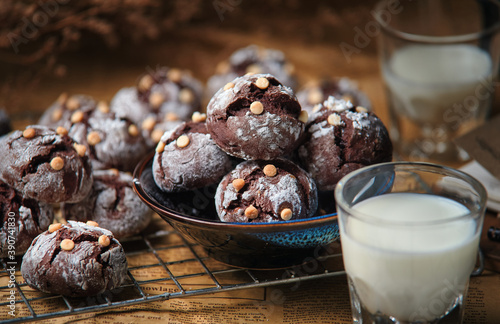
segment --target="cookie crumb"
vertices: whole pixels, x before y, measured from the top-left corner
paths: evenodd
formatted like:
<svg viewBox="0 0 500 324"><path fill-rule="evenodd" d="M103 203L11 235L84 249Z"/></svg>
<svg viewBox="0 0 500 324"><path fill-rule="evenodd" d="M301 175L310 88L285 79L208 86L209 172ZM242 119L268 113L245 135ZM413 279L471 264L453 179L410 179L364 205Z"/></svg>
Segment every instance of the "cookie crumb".
<svg viewBox="0 0 500 324"><path fill-rule="evenodd" d="M277 170L275 166L272 164L267 164L263 169L264 174L269 177L273 177L277 174Z"/></svg>
<svg viewBox="0 0 500 324"><path fill-rule="evenodd" d="M261 77L257 79L255 83L257 87L263 90L268 88L269 84L269 80L267 78Z"/></svg>
<svg viewBox="0 0 500 324"><path fill-rule="evenodd" d="M65 239L61 241L60 245L61 249L66 251L70 251L75 247L75 243L70 239Z"/></svg>
<svg viewBox="0 0 500 324"><path fill-rule="evenodd" d="M243 179L237 178L239 179L234 179L232 182L232 184L234 188L237 192L243 188L245 184L245 181Z"/></svg>
<svg viewBox="0 0 500 324"><path fill-rule="evenodd" d="M85 145L79 144L74 142L73 147L79 156L81 157L85 156L86 152L87 149Z"/></svg>
<svg viewBox="0 0 500 324"><path fill-rule="evenodd" d="M253 219L257 218L259 213L257 209L252 205L251 205L245 209L245 216L249 219Z"/></svg>
<svg viewBox="0 0 500 324"><path fill-rule="evenodd" d="M189 145L190 141L189 137L186 135L182 135L176 140L176 144L179 148L183 148Z"/></svg>
<svg viewBox="0 0 500 324"><path fill-rule="evenodd" d="M262 103L258 101L254 101L250 106L250 110L253 114L258 115L262 114L262 113L264 109Z"/></svg>
<svg viewBox="0 0 500 324"><path fill-rule="evenodd" d="M101 138L98 132L95 131L91 131L87 136L87 141L89 145L93 146L101 142Z"/></svg>
<svg viewBox="0 0 500 324"><path fill-rule="evenodd" d="M111 242L108 236L106 235L101 235L100 237L99 235L98 242L101 246L105 247L109 246Z"/></svg>
<svg viewBox="0 0 500 324"><path fill-rule="evenodd" d="M291 219L293 214L291 209L289 208L285 208L281 211L280 216L281 218L286 221Z"/></svg>
<svg viewBox="0 0 500 324"><path fill-rule="evenodd" d="M60 229L61 227L62 229L62 224L60 223L53 223L55 224L51 224L48 228L49 233L52 233Z"/></svg>
<svg viewBox="0 0 500 324"><path fill-rule="evenodd" d="M31 128L28 128L23 131L23 137L29 139L30 139L35 137L36 133L35 129Z"/></svg>
<svg viewBox="0 0 500 324"><path fill-rule="evenodd" d="M64 160L60 157L55 157L51 160L50 164L51 168L57 171L58 171L64 168Z"/></svg>
<svg viewBox="0 0 500 324"><path fill-rule="evenodd" d="M235 85L234 83L230 82L228 83L224 86L223 90L228 90L234 87Z"/></svg>

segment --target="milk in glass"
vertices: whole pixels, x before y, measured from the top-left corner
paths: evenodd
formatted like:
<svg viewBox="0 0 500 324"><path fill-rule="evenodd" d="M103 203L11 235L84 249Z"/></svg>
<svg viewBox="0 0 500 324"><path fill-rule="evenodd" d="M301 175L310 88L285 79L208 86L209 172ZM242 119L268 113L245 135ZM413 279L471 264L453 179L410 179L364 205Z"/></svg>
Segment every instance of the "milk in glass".
<svg viewBox="0 0 500 324"><path fill-rule="evenodd" d="M364 307L372 314L389 314L403 321L433 320L440 317L453 308L456 300L462 297L475 263L479 241L479 235L473 220L468 216L469 210L463 205L447 198L427 194L407 193L390 193L365 200L353 206L355 213L368 214L367 221L351 216L346 223L341 226L341 238L346 271ZM465 216L451 222L448 220L462 215ZM388 225L395 222L401 225ZM426 225L422 225L427 222L433 222Z"/></svg>
<svg viewBox="0 0 500 324"><path fill-rule="evenodd" d="M493 97L492 74L492 64L489 54L473 45L461 44L451 45L409 45L395 51L390 59L382 64L383 74L387 87L391 119L391 135L399 152L413 159L453 160L457 158L457 150L451 140L479 125L486 117Z"/></svg>

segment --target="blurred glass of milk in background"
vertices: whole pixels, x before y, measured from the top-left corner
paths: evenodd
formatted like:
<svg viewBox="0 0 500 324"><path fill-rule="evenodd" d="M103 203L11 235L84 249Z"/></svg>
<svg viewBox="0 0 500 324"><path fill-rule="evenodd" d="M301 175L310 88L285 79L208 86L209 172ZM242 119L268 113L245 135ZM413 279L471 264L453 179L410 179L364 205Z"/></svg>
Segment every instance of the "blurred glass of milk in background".
<svg viewBox="0 0 500 324"><path fill-rule="evenodd" d="M399 159L429 161L451 165L459 165L467 160L469 156L454 145L453 139L469 131L483 123L489 114L494 96L494 83L497 79L500 54L500 1L492 0L431 0L407 1L383 0L374 10L374 15L381 27L379 42L380 63L382 74L386 87L390 121L390 134L394 144L396 155Z"/></svg>

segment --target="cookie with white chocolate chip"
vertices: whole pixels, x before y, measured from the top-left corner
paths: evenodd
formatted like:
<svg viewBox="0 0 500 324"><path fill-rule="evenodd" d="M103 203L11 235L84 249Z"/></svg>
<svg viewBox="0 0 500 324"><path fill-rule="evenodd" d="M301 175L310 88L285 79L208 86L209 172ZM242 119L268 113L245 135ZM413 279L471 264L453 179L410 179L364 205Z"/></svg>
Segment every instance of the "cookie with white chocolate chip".
<svg viewBox="0 0 500 324"><path fill-rule="evenodd" d="M103 170L112 168L116 168L122 171L133 171L138 162L149 150L149 149L138 125L125 118L118 118L113 112L104 114L100 113L93 113L85 115L83 119L73 123L69 130L69 135L81 144L85 145L88 150L92 165L94 170Z"/></svg>
<svg viewBox="0 0 500 324"><path fill-rule="evenodd" d="M140 199L134 192L132 186L132 177L130 174L113 169L109 170L95 170L93 173L94 179L93 188L90 194L83 201L73 204L62 204L62 214L65 219L81 221L85 222L90 220L98 223L103 228L110 230L116 238L121 239L139 233L147 227L151 220L152 216L152 210L145 204Z"/></svg>
<svg viewBox="0 0 500 324"><path fill-rule="evenodd" d="M111 101L110 106L111 111L115 112L120 117L125 117L140 125L147 118L155 117L155 122L160 123L164 121L172 121L177 120L184 121L189 120L193 112L200 110L203 90L201 82L194 78L188 71L165 67L161 67L144 74L139 78L135 87L124 88L118 91Z"/></svg>
<svg viewBox="0 0 500 324"><path fill-rule="evenodd" d="M299 144L304 131L307 114L301 108L292 90L282 84L273 76L269 74L247 74L232 81L219 90L211 99L207 108L207 127L215 143L220 146L222 150L231 155L242 159L249 160L259 159L268 160L284 156L293 151Z"/></svg>
<svg viewBox="0 0 500 324"><path fill-rule="evenodd" d="M303 87L298 91L296 93L297 98L301 105L302 109L308 111L309 115L313 113L315 108L318 108L317 104L322 104L329 96L333 96L337 99L342 99L346 101L350 101L354 106L362 106L371 111L371 103L367 96L360 90L355 82L348 78L344 77L342 78L322 79L322 80L310 82Z"/></svg>
<svg viewBox="0 0 500 324"><path fill-rule="evenodd" d="M228 222L240 222L244 223L257 222L270 222L294 220L312 217L316 211L318 202L316 185L311 177L302 169L291 161L284 159L276 159L271 161L246 161L241 163L232 171L223 178L217 189L215 199L216 209L221 221Z"/></svg>
<svg viewBox="0 0 500 324"><path fill-rule="evenodd" d="M392 144L386 128L382 122L375 114L360 106L354 106L348 101L340 100L330 96L326 101L318 106L318 110L312 114L306 128L306 141L298 148L298 154L301 164L314 178L319 190L326 191L333 190L340 179L347 173L368 165L392 161Z"/></svg>
<svg viewBox="0 0 500 324"><path fill-rule="evenodd" d="M41 203L36 200L28 198L24 198L11 187L0 181L0 210L2 217L0 224L0 258L11 257L15 255L22 255L28 248L32 240L38 235L47 229L52 222L54 217L54 211L51 204Z"/></svg>
<svg viewBox="0 0 500 324"><path fill-rule="evenodd" d="M47 203L76 202L81 200L88 195L92 187L92 169L86 148L69 137L66 129L60 127L57 131L47 127L38 125L27 126L24 131L15 131L0 140L0 151L2 155L3 163L0 163L0 179L19 192L26 198L30 198Z"/></svg>
<svg viewBox="0 0 500 324"><path fill-rule="evenodd" d="M127 262L123 248L110 231L97 227L98 223L92 222L85 223L70 221L66 224L52 224L49 229L35 238L23 258L21 273L28 286L46 293L60 294L64 296L77 297L94 296L107 290L111 290L121 285L127 277Z"/></svg>
<svg viewBox="0 0 500 324"><path fill-rule="evenodd" d="M239 49L232 53L228 59L223 61L218 64L214 75L210 77L207 83L207 96L211 97L220 88L237 77L250 73L268 73L274 75L285 85L293 89L297 83L293 74L293 65L286 59L285 54L281 51L276 49L266 48L255 45L251 45Z"/></svg>
<svg viewBox="0 0 500 324"><path fill-rule="evenodd" d="M161 190L168 192L175 192L186 191L204 187L217 182L232 168L232 159L216 145L208 132L203 116L198 117L202 119L193 118L198 121L185 122L173 130L165 133L162 137L156 148L156 152L153 160L153 173L154 181Z"/></svg>
<svg viewBox="0 0 500 324"><path fill-rule="evenodd" d="M59 97L42 115L39 120L38 124L54 128L61 127L68 129L75 123L81 122L89 118L89 114L107 114L110 110L108 104L103 101L98 101L92 97L87 95L78 94L70 96L63 92Z"/></svg>

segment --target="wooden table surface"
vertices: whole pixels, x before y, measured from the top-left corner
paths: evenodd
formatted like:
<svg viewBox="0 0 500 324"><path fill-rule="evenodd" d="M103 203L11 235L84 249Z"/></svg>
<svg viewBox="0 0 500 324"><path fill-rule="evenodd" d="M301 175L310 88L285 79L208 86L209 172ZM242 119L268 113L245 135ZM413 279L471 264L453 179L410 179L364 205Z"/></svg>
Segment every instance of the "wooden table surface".
<svg viewBox="0 0 500 324"><path fill-rule="evenodd" d="M282 50L295 67L296 74L300 83L324 77L349 77L356 81L372 102L374 111L384 122L388 123L385 95L376 55L376 40L370 37L365 45L347 58L340 46L342 42L354 45L357 27L362 29L373 20L369 12L375 1L356 1L336 7L324 1L312 1L310 10L302 11L298 1L292 1L287 5L278 0L272 1L273 9L270 14L264 9L265 2L257 1L254 6L241 1L233 1L234 9L226 12L223 22L214 10L202 20L182 25L154 41L149 41L136 45L124 45L114 49L108 49L98 42L74 52L65 53L58 58L66 73L63 77L45 74L34 84L15 81L30 79L25 76L30 67L14 65L0 61L0 86L10 89L0 100L0 105L5 106L13 118L15 127L19 128L36 121L41 112L45 109L63 92L71 94L88 94L100 99L109 101L120 88L133 85L140 74L159 65L188 69L204 83L214 71L216 63L226 58L236 49L252 44ZM310 289L327 284L340 287L343 298L341 319L330 313L331 322L345 323L349 307L349 303L345 278L336 278L314 283L303 285L299 289ZM489 270L488 275L500 278L500 244L483 239L482 244L487 255L486 264ZM124 322L122 312L133 313L133 308L114 310L106 314L87 314L81 322ZM163 312L159 313L152 306L141 310L141 315L151 315L168 321L170 314ZM487 214L485 229L492 225L500 227L500 221L493 212ZM297 299L301 292L283 289L286 297L290 300ZM320 312L329 309L329 304L318 308ZM488 323L500 323L500 313L495 321Z"/></svg>

